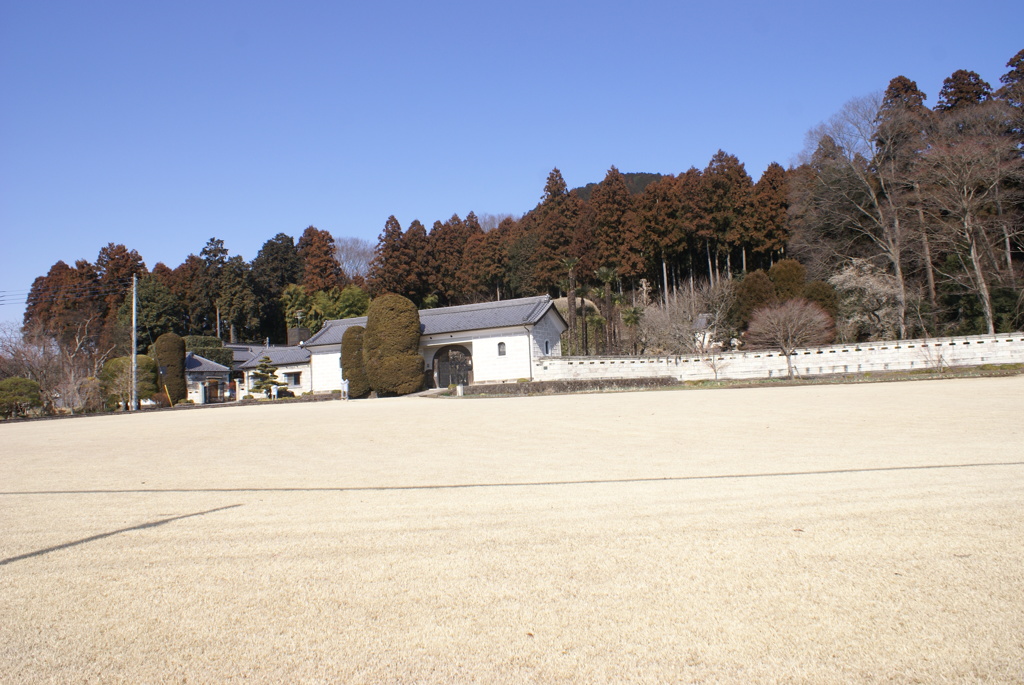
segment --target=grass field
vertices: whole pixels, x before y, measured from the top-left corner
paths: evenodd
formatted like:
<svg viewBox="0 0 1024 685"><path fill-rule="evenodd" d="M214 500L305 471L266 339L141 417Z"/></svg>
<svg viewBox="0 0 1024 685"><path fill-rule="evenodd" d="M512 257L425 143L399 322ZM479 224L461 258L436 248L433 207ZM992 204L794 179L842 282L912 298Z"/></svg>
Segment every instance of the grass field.
<svg viewBox="0 0 1024 685"><path fill-rule="evenodd" d="M7 682L586 682L1023 682L1024 671L1024 376L861 385L481 399L401 399L225 408L0 425L0 681Z"/></svg>

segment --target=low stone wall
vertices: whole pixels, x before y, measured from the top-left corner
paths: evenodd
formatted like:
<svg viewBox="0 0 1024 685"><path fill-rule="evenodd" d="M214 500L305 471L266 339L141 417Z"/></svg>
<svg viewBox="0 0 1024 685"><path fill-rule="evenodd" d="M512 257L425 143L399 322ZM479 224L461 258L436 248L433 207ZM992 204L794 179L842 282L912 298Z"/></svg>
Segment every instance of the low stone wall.
<svg viewBox="0 0 1024 685"><path fill-rule="evenodd" d="M970 336L879 342L798 349L791 359L795 374L800 377L878 371L903 371L989 364L1024 364L1024 332L1011 334ZM670 376L680 381L785 377L788 373L786 356L774 351L731 352L710 356L594 357L541 357L533 361L533 381L663 377Z"/></svg>

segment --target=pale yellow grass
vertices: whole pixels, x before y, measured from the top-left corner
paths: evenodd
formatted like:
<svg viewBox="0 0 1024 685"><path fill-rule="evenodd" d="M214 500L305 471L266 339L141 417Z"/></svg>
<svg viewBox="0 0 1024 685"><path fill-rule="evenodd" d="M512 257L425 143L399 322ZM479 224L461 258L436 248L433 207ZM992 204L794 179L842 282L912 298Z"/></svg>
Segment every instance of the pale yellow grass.
<svg viewBox="0 0 1024 685"><path fill-rule="evenodd" d="M1024 682L1024 377L890 384L473 400L403 399L236 408L0 425L0 682L484 682Z"/></svg>

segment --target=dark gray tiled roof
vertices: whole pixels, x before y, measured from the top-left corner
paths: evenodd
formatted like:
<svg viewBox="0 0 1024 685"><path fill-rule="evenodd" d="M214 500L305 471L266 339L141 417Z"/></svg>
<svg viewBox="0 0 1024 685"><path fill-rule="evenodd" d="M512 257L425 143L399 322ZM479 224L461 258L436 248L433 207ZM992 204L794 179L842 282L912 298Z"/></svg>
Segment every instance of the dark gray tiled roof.
<svg viewBox="0 0 1024 685"><path fill-rule="evenodd" d="M366 316L339 320L330 320L325 323L323 328L302 344L306 347L320 345L336 345L340 344L345 331L349 328L356 325L365 327L366 323Z"/></svg>
<svg viewBox="0 0 1024 685"><path fill-rule="evenodd" d="M232 350L233 356L233 366L237 367L248 361L259 351L264 349L265 345L252 345L232 343L228 343L223 346Z"/></svg>
<svg viewBox="0 0 1024 685"><path fill-rule="evenodd" d="M420 311L421 334L426 335L536 324L551 306L550 296L545 296L523 298L494 302L433 309Z"/></svg>
<svg viewBox="0 0 1024 685"><path fill-rule="evenodd" d="M249 360L240 365L239 369L250 369L258 367L260 361L264 356L269 357L272 364L278 366L308 363L310 356L310 351L300 347L275 346L264 346L258 348Z"/></svg>
<svg viewBox="0 0 1024 685"><path fill-rule="evenodd" d="M208 372L225 373L229 371L229 368L225 366L190 352L186 354L185 365L186 371L194 373L199 372Z"/></svg>
<svg viewBox="0 0 1024 685"><path fill-rule="evenodd" d="M419 311L422 335L427 335L536 324L553 305L549 296L542 296L424 310ZM354 325L366 326L366 316L347 319L327 321L320 331L305 342L303 346L332 345L340 344L345 330Z"/></svg>

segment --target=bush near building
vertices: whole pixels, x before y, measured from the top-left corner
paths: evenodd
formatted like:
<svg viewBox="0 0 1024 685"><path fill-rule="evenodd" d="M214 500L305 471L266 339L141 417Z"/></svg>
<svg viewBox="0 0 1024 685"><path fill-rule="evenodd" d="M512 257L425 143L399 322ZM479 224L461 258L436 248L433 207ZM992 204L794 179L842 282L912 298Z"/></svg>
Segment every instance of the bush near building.
<svg viewBox="0 0 1024 685"><path fill-rule="evenodd" d="M366 374L371 388L380 395L404 395L419 390L423 383L423 357L419 354L420 322L416 306L407 298L394 294L386 294L373 299L367 313L367 325L364 333L363 356Z"/></svg>
<svg viewBox="0 0 1024 685"><path fill-rule="evenodd" d="M0 381L0 416L7 418L18 416L25 416L30 409L42 406L39 383L30 379L18 377L10 377Z"/></svg>
<svg viewBox="0 0 1024 685"><path fill-rule="evenodd" d="M341 346L341 360L343 372L343 378L349 382L349 397L354 398L364 397L370 393L371 389L367 376L363 360L364 328L360 326L352 326L346 330L343 336Z"/></svg>
<svg viewBox="0 0 1024 685"><path fill-rule="evenodd" d="M165 390L171 404L176 404L187 397L187 389L185 377L185 343L181 337L173 333L165 333L158 338L153 346L153 356L158 368L160 389Z"/></svg>

